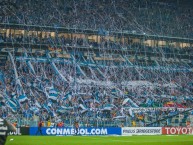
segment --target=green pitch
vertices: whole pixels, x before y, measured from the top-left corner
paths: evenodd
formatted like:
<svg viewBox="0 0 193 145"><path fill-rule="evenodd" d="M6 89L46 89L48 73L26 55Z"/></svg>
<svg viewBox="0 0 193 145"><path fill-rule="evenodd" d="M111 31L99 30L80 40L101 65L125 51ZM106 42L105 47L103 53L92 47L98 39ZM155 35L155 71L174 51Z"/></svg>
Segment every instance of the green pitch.
<svg viewBox="0 0 193 145"><path fill-rule="evenodd" d="M6 145L193 145L193 136L186 136L180 135L182 136L9 136L7 140Z"/></svg>

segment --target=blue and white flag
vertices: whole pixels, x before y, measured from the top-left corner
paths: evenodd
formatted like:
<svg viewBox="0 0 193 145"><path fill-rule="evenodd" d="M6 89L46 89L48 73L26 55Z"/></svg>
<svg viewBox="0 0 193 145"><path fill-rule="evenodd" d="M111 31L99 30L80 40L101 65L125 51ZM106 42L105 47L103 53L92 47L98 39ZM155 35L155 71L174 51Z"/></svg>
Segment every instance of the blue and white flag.
<svg viewBox="0 0 193 145"><path fill-rule="evenodd" d="M79 104L79 107L82 109L87 109L86 106L82 105L84 104Z"/></svg>
<svg viewBox="0 0 193 145"><path fill-rule="evenodd" d="M29 100L28 99L26 96L27 95L21 95L18 97L18 101L21 103L23 103Z"/></svg>
<svg viewBox="0 0 193 145"><path fill-rule="evenodd" d="M133 108L129 108L129 113L131 117L135 117L134 116L132 109Z"/></svg>
<svg viewBox="0 0 193 145"><path fill-rule="evenodd" d="M63 99L64 101L68 99L70 101L72 98L72 92L68 92L64 97Z"/></svg>
<svg viewBox="0 0 193 145"><path fill-rule="evenodd" d="M14 101L10 100L7 100L6 105L7 103L7 106L13 111L11 112L15 112L13 113L17 112L17 105Z"/></svg>
<svg viewBox="0 0 193 145"><path fill-rule="evenodd" d="M36 107L41 108L41 106L37 100L36 101L35 103Z"/></svg>
<svg viewBox="0 0 193 145"><path fill-rule="evenodd" d="M100 101L99 100L94 98L94 103L100 104Z"/></svg>
<svg viewBox="0 0 193 145"><path fill-rule="evenodd" d="M152 104L152 99L151 101L148 97L146 100L146 104L149 108Z"/></svg>
<svg viewBox="0 0 193 145"><path fill-rule="evenodd" d="M116 95L117 93L117 91L114 87L111 91L111 94Z"/></svg>
<svg viewBox="0 0 193 145"><path fill-rule="evenodd" d="M53 88L49 90L49 94L48 98L54 101L56 101L58 96L58 94L57 90L56 90Z"/></svg>
<svg viewBox="0 0 193 145"><path fill-rule="evenodd" d="M14 98L11 99L16 105L18 109L20 107L20 103L19 102L16 98L15 96Z"/></svg>
<svg viewBox="0 0 193 145"><path fill-rule="evenodd" d="M45 104L44 103L43 107L49 114L51 111L49 107Z"/></svg>
<svg viewBox="0 0 193 145"><path fill-rule="evenodd" d="M104 110L110 110L108 111L112 110L113 107L114 109L115 105L111 104L106 104L103 109Z"/></svg>
<svg viewBox="0 0 193 145"><path fill-rule="evenodd" d="M79 108L81 108L81 112L82 114L88 111L87 107L82 104L81 105L80 103Z"/></svg>
<svg viewBox="0 0 193 145"><path fill-rule="evenodd" d="M122 105L125 105L128 101L129 103L130 98L126 98L123 102Z"/></svg>
<svg viewBox="0 0 193 145"><path fill-rule="evenodd" d="M57 116L56 115L55 112L50 109L45 103L43 106L43 108L53 117Z"/></svg>
<svg viewBox="0 0 193 145"><path fill-rule="evenodd" d="M49 104L47 106L51 108L52 108L52 102L51 101L47 103Z"/></svg>
<svg viewBox="0 0 193 145"><path fill-rule="evenodd" d="M118 98L119 94L120 93L118 89L114 88L111 90L111 93L112 97L117 98Z"/></svg>
<svg viewBox="0 0 193 145"><path fill-rule="evenodd" d="M140 107L138 105L129 98L127 98L123 101L122 105L125 105L128 101L132 106L133 107Z"/></svg>
<svg viewBox="0 0 193 145"><path fill-rule="evenodd" d="M127 117L125 116L115 116L117 117L113 117L113 119L125 119Z"/></svg>
<svg viewBox="0 0 193 145"><path fill-rule="evenodd" d="M38 108L34 106L29 109L34 113L38 113L39 112L39 108Z"/></svg>
<svg viewBox="0 0 193 145"><path fill-rule="evenodd" d="M98 30L98 35L105 36L110 35L108 34L110 33L103 28L101 26Z"/></svg>
<svg viewBox="0 0 193 145"><path fill-rule="evenodd" d="M95 94L94 92L94 103L96 103L100 104L99 98L99 94L98 90Z"/></svg>
<svg viewBox="0 0 193 145"><path fill-rule="evenodd" d="M59 110L58 108L57 112L64 113L72 110L74 108L72 107L61 106L60 108L59 106Z"/></svg>

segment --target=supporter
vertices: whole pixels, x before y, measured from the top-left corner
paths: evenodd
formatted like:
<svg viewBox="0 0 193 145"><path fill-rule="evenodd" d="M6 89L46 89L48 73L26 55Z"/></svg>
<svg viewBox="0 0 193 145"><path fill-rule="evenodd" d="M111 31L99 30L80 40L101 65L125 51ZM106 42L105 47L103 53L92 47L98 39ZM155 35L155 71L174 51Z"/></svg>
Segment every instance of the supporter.
<svg viewBox="0 0 193 145"><path fill-rule="evenodd" d="M38 134L39 132L42 136L43 135L42 132L43 121L40 121L38 124L38 129L36 133L37 136Z"/></svg>
<svg viewBox="0 0 193 145"><path fill-rule="evenodd" d="M51 122L52 121L48 120L47 125L47 127L50 127L51 126Z"/></svg>
<svg viewBox="0 0 193 145"><path fill-rule="evenodd" d="M13 124L13 126L17 127L17 122L16 120Z"/></svg>
<svg viewBox="0 0 193 145"><path fill-rule="evenodd" d="M75 121L74 125L75 129L75 135L79 134L78 133L79 128L79 124L78 121Z"/></svg>

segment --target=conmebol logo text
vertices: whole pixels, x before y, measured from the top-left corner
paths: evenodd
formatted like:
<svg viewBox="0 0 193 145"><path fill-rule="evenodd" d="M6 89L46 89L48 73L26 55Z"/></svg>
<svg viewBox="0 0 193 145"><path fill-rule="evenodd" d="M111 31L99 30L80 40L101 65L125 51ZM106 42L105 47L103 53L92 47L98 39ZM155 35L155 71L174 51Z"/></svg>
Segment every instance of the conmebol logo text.
<svg viewBox="0 0 193 145"><path fill-rule="evenodd" d="M75 133L75 129L71 128L47 128L46 130L46 134L49 135L74 135ZM95 130L95 128L88 130L90 129L85 128L81 128L78 130L78 134L81 135L106 135L108 134L107 129L100 128L96 128Z"/></svg>
<svg viewBox="0 0 193 145"><path fill-rule="evenodd" d="M20 128L16 128L16 131L14 132L9 132L9 135L21 135L21 133Z"/></svg>

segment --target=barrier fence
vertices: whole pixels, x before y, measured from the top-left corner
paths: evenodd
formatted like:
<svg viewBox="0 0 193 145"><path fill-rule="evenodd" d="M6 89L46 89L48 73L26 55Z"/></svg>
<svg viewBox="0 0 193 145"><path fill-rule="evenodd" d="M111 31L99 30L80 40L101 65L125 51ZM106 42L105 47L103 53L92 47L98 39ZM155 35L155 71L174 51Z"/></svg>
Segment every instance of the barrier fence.
<svg viewBox="0 0 193 145"><path fill-rule="evenodd" d="M88 127L78 128L78 135L85 135L89 136L94 135L120 135L124 136L141 135L193 135L193 127L121 127L112 127L96 128ZM64 136L75 135L76 131L75 132L75 128L71 127L57 128L59 127L43 127L42 129L42 133L45 137L46 135L51 136ZM17 128L16 132L9 132L9 135L30 135L34 136L36 135L40 135L40 133L37 134L38 128L39 127L20 127L18 128Z"/></svg>

